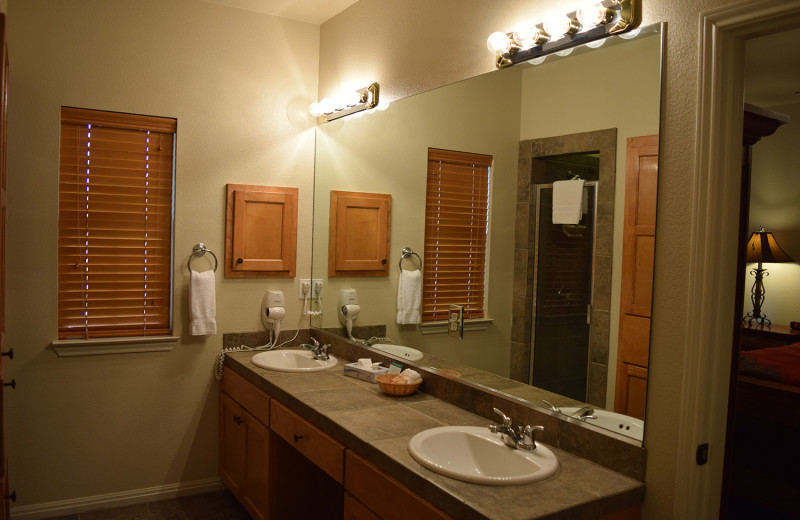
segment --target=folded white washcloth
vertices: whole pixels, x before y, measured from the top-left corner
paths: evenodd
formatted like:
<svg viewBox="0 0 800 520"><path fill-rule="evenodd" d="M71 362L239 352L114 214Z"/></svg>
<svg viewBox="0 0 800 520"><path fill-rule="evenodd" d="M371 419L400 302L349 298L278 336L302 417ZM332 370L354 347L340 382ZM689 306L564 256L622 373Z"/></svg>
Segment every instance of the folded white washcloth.
<svg viewBox="0 0 800 520"><path fill-rule="evenodd" d="M421 380L421 377L419 373L411 369L405 369L399 374L402 376L410 383L415 383Z"/></svg>
<svg viewBox="0 0 800 520"><path fill-rule="evenodd" d="M583 211L583 190L585 182L581 179L560 181L553 182L553 207L552 216L553 224L579 224Z"/></svg>
<svg viewBox="0 0 800 520"><path fill-rule="evenodd" d="M416 324L420 322L420 313L421 283L422 279L420 270L402 270L399 277L397 297L397 316L396 320L397 324Z"/></svg>
<svg viewBox="0 0 800 520"><path fill-rule="evenodd" d="M216 326L215 317L216 313L215 290L215 280L214 271L210 270L202 272L191 271L190 276L189 298L190 302L190 331L192 335L209 335L216 334Z"/></svg>

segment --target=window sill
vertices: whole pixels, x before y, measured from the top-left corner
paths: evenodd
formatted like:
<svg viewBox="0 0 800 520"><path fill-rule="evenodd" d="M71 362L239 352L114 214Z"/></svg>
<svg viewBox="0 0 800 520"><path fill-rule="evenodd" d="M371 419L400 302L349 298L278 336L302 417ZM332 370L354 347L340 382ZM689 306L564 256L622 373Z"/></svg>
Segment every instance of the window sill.
<svg viewBox="0 0 800 520"><path fill-rule="evenodd" d="M424 322L419 324L419 329L421 333L425 335L430 334L448 333L448 321L443 320L441 321ZM479 319L464 320L464 331L476 331L488 329L494 320L490 318L477 318Z"/></svg>
<svg viewBox="0 0 800 520"><path fill-rule="evenodd" d="M83 340L53 340L50 345L59 357L67 357L112 354L143 352L171 351L175 343L181 339L177 336L146 336L142 337L106 338Z"/></svg>

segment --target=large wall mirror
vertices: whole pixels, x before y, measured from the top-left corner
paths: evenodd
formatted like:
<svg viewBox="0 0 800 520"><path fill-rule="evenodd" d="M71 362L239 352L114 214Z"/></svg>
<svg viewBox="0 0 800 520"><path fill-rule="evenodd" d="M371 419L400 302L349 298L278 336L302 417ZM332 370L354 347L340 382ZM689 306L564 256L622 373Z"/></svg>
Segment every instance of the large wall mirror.
<svg viewBox="0 0 800 520"><path fill-rule="evenodd" d="M663 26L654 24L624 38L614 35L595 48L580 47L567 56L549 56L540 64L525 63L492 72L391 103L384 109L323 124L317 127L315 179L312 277L322 282L322 297L312 300L312 326L362 340L386 336L392 344L414 349L400 355L420 365L448 371L456 377L527 400L533 406L552 406L566 412L589 404L597 413L615 410L643 418L649 338L649 308L643 313L640 304L652 296L652 277L635 270L643 258L653 260L654 226L644 222L655 215ZM445 323L397 325L397 295L401 269L417 270L425 256L426 191L430 148L491 156L483 319L466 320L462 339L452 338ZM337 275L329 266L330 241L331 193L389 195L387 270ZM581 219L578 225L552 224L553 182L577 177L585 181ZM625 260L630 227L647 231L632 238L640 247L632 264ZM337 245L359 253L358 212L348 238ZM340 310L342 303L357 302L361 311L351 320L349 333ZM623 366L620 344L638 341L638 356ZM631 172L645 198L631 205ZM404 247L416 253L402 260Z"/></svg>

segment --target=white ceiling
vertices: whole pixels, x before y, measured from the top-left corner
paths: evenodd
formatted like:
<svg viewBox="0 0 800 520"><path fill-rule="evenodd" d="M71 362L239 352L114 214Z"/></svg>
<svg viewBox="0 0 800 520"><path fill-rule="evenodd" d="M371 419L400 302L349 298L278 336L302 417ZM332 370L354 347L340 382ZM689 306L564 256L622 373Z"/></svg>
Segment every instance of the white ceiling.
<svg viewBox="0 0 800 520"><path fill-rule="evenodd" d="M355 3L358 0L201 0L207 2L277 16L294 20L316 24L321 24Z"/></svg>

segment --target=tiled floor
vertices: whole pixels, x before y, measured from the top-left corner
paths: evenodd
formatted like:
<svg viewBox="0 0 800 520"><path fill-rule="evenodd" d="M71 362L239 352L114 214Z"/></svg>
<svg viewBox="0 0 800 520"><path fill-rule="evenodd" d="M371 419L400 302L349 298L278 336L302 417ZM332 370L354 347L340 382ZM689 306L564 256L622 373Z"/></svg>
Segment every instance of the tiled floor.
<svg viewBox="0 0 800 520"><path fill-rule="evenodd" d="M57 517L49 520L251 520L251 518L229 491L223 491L186 496L177 498L109 509L104 509Z"/></svg>

